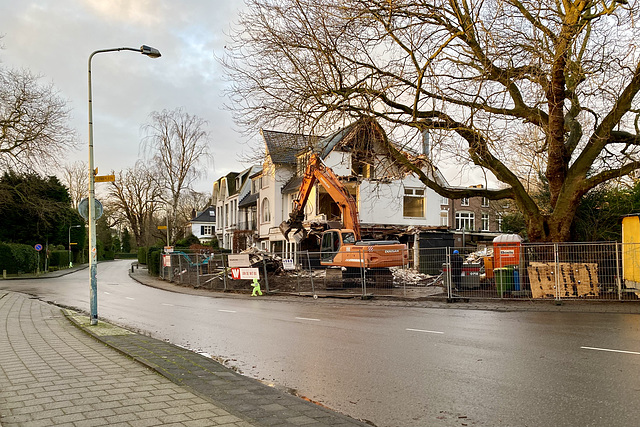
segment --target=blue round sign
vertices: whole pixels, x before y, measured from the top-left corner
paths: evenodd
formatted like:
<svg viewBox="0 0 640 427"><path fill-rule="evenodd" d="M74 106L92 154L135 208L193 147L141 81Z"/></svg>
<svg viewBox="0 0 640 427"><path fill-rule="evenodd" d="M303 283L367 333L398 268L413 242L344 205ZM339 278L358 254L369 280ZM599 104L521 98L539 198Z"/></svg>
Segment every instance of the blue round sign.
<svg viewBox="0 0 640 427"><path fill-rule="evenodd" d="M34 247L36 251L41 251L43 248L44 247L40 244L36 244Z"/></svg>

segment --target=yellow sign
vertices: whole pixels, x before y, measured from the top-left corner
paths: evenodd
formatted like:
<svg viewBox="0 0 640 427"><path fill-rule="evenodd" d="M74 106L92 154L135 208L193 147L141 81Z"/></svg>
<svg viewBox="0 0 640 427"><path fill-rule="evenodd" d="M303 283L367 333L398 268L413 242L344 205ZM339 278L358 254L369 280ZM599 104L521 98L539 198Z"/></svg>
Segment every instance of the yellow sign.
<svg viewBox="0 0 640 427"><path fill-rule="evenodd" d="M165 225L161 226L158 226L157 229L162 230L168 229L167 228L167 226Z"/></svg>
<svg viewBox="0 0 640 427"><path fill-rule="evenodd" d="M115 180L115 175L106 175L102 176L95 176L95 182L114 182Z"/></svg>

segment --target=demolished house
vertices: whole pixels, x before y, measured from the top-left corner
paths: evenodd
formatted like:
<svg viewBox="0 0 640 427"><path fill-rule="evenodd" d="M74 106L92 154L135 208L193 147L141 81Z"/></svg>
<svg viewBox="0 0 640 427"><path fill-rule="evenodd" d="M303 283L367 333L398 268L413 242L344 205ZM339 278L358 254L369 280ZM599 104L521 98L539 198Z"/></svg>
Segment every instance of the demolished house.
<svg viewBox="0 0 640 427"><path fill-rule="evenodd" d="M407 243L410 248L417 242L417 235L424 230L447 230L440 226L440 196L426 186L413 174L394 161L389 153L387 136L381 126L374 119L361 119L327 137L313 141L295 153L295 168L280 190L282 216L273 220L272 227L289 218L293 201L297 198L309 157L315 153L339 179L341 184L355 200L358 212L361 231L363 239L387 240L392 239ZM292 254L299 250L317 250L321 232L328 228L340 228L343 221L341 209L322 184L316 183L307 201L303 223L308 232L308 237L299 243L286 241L280 232L272 229L267 237L272 251ZM411 155L414 164L420 164L425 174L443 186L447 185L443 176L427 159L426 155Z"/></svg>

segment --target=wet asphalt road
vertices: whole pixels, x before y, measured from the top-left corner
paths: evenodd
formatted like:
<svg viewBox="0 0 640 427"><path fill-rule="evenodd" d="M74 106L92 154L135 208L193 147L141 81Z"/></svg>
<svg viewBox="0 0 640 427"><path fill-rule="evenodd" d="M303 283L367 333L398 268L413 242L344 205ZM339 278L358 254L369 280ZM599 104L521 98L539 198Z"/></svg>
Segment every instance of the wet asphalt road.
<svg viewBox="0 0 640 427"><path fill-rule="evenodd" d="M128 277L128 261L101 263L98 268L99 317L122 324L186 347L220 357L246 374L286 389L357 418L366 419L379 426L637 426L640 414L637 402L640 391L640 315L625 314L524 312L503 312L354 305L328 300L279 301L256 298L213 298L172 293L140 285ZM0 282L1 289L19 290L61 304L87 310L89 290L88 269L59 278Z"/></svg>

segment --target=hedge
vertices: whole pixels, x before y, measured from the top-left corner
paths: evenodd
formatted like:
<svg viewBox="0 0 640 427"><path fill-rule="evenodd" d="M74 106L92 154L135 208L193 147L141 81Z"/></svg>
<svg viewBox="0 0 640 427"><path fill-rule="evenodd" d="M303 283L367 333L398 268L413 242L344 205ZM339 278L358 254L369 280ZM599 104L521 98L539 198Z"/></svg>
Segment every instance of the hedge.
<svg viewBox="0 0 640 427"><path fill-rule="evenodd" d="M63 250L56 250L50 252L49 261L49 267L67 267L69 264L69 251Z"/></svg>
<svg viewBox="0 0 640 427"><path fill-rule="evenodd" d="M158 248L150 248L148 254L148 262L147 266L149 274L156 276L158 276L160 267L161 257L161 253L162 249Z"/></svg>
<svg viewBox="0 0 640 427"><path fill-rule="evenodd" d="M146 247L139 247L138 250L138 260L139 264L146 265L147 263L147 252L148 248Z"/></svg>
<svg viewBox="0 0 640 427"><path fill-rule="evenodd" d="M8 274L16 274L20 272L37 272L38 255L37 251L30 245L7 243L0 243L0 270L6 270Z"/></svg>

